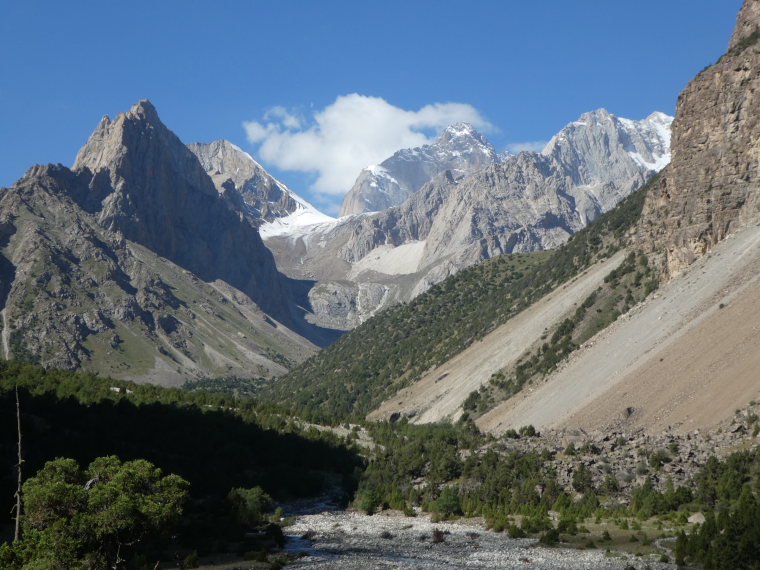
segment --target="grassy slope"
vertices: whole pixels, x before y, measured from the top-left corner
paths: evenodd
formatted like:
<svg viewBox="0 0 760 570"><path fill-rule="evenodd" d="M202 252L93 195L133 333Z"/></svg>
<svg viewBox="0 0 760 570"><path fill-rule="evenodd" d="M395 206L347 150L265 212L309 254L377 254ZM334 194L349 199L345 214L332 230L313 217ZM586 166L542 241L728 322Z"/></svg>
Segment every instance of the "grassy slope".
<svg viewBox="0 0 760 570"><path fill-rule="evenodd" d="M325 421L362 417L390 395L417 380L426 370L449 359L597 260L610 255L624 245L627 231L639 218L647 189L653 181L571 238L568 243L554 251L501 256L465 270L437 285L411 302L392 307L366 322L325 350L294 369L285 377L273 383L260 394L263 399L283 403L308 416Z"/></svg>

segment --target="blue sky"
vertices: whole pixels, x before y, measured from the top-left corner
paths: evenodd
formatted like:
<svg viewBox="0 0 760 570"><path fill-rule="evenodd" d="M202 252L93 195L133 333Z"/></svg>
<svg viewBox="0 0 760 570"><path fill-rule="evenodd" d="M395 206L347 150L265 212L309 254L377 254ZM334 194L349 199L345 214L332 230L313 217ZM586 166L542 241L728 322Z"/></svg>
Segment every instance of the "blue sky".
<svg viewBox="0 0 760 570"><path fill-rule="evenodd" d="M335 210L352 164L347 149L361 149L353 160L380 161L395 142L424 141L448 119L466 118L478 123L499 151L520 143L543 141L584 112L603 107L618 115L640 120L656 109L673 114L677 95L691 77L724 53L742 0L641 0L637 2L600 0L488 1L415 0L231 1L76 1L9 0L4 6L0 26L0 186L9 186L34 163L60 162L69 165L103 114L116 115L143 97L151 99L164 122L186 143L226 138L246 149L292 188L326 210Z"/></svg>

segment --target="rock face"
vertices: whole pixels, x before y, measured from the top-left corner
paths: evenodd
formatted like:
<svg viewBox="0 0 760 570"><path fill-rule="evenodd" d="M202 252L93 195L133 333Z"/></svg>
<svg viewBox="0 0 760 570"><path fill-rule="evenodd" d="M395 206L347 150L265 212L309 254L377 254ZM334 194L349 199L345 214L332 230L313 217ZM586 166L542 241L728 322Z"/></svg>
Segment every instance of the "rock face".
<svg viewBox="0 0 760 570"><path fill-rule="evenodd" d="M233 208L246 218L250 224L259 228L260 235L272 235L290 231L305 224L328 223L335 220L321 213L312 205L296 194L284 184L273 177L247 153L238 147L227 141L222 140L209 143L194 143L187 146L195 154L220 193L232 204Z"/></svg>
<svg viewBox="0 0 760 570"><path fill-rule="evenodd" d="M474 172L494 163L498 158L493 146L469 124L457 123L444 130L432 144L410 149L402 149L378 165L372 165L362 170L352 188L346 195L341 207L340 215L344 216L369 212L381 211L400 204L438 174L448 170L456 177Z"/></svg>
<svg viewBox="0 0 760 570"><path fill-rule="evenodd" d="M570 179L570 193L576 201L575 208L586 223L601 213L610 209L624 197L640 186L655 172L659 171L667 165L670 159L670 128L673 118L660 112L653 113L644 120L638 121L616 117L603 108L583 115L553 137L541 154L550 158L557 164L562 174Z"/></svg>
<svg viewBox="0 0 760 570"><path fill-rule="evenodd" d="M302 201L283 184L272 176L246 152L226 140L221 140L208 143L193 143L187 146L196 156L220 193L224 193L233 190L242 197L243 203L239 205L240 210L246 213L250 221L257 226L264 222L271 222L278 218L286 217L296 211Z"/></svg>
<svg viewBox="0 0 760 570"><path fill-rule="evenodd" d="M673 127L673 150L672 161L662 181L658 192L651 194L645 206L643 221L637 235L640 243L649 250L661 252L664 274L671 276L678 273L708 251L719 241L741 227L757 222L760 214L760 137L760 46L757 42L760 25L760 1L746 0L737 20L737 27L731 39L729 50L719 61L696 76L679 96L676 117Z"/></svg>
<svg viewBox="0 0 760 570"><path fill-rule="evenodd" d="M448 170L440 173L401 204L376 213L341 218L337 223L301 228L299 232L267 239L267 244L275 253L280 269L291 276L319 282L310 295L317 322L334 327L339 315L347 315L342 328L350 328L390 303L408 300L462 268L499 254L555 248L605 210L609 210L669 162L670 117L657 112L640 122L619 118L602 109L586 114L567 126L552 139L542 153L525 152L491 164L465 177ZM383 295L367 295L362 303L354 295L372 285L382 285Z"/></svg>
<svg viewBox="0 0 760 570"><path fill-rule="evenodd" d="M72 170L60 165L35 166L11 188L0 192L0 271L3 357L31 360L47 366L84 369L114 376L169 384L204 376L267 376L284 373L289 364L315 352L316 346L286 327L298 325L289 302L290 282L276 271L271 253L265 248L256 230L235 206L243 199L234 187L219 193L195 156L161 123L151 103L142 101L112 121L105 117L79 154Z"/></svg>
<svg viewBox="0 0 760 570"><path fill-rule="evenodd" d="M95 214L100 225L110 231L116 232L191 271L205 281L223 280L249 295L260 307L286 322L290 321L289 310L273 259L262 243L257 231L235 211L229 201L222 199L194 154L161 122L155 109L149 101L141 101L126 113L118 115L112 123L105 117L79 153L73 167L75 171L89 171L95 184L94 189L77 196L83 208Z"/></svg>

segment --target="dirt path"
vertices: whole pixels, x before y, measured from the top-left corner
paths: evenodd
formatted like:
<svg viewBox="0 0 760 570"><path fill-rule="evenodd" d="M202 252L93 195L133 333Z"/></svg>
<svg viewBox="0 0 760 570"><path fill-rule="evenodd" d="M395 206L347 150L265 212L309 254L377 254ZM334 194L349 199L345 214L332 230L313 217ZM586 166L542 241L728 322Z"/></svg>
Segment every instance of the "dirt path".
<svg viewBox="0 0 760 570"><path fill-rule="evenodd" d="M539 428L576 428L606 430L612 427L641 428L656 432L670 425L684 431L717 425L760 394L756 371L760 369L760 269L760 229L752 226L721 243L707 256L661 288L650 301L634 309L572 356L568 363L543 383L494 409L479 420L478 426L498 434L509 428L531 424Z"/></svg>
<svg viewBox="0 0 760 570"><path fill-rule="evenodd" d="M414 423L427 423L458 416L463 402L471 392L489 380L492 374L513 363L553 325L579 304L599 286L605 276L622 262L626 253L620 252L611 258L590 268L579 276L545 297L449 361L425 375L420 381L396 394L367 417L372 420L385 419L395 412L414 416Z"/></svg>

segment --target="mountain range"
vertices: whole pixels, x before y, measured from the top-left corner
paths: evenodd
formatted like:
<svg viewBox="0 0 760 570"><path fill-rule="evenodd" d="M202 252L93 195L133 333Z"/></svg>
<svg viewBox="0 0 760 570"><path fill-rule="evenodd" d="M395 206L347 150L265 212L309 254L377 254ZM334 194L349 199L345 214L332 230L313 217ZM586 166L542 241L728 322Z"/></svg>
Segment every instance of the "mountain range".
<svg viewBox="0 0 760 570"><path fill-rule="evenodd" d="M760 397L756 376L760 285L760 169L758 165L760 53L760 2L748 0L739 14L727 53L696 76L680 94L672 129L671 162L648 185L575 234L547 258L503 256L461 272L418 297L406 307L388 310L369 320L271 386L272 399L285 391L295 407L316 417L352 416L423 423L469 418L485 431L500 434L528 425L566 433L665 432L691 433L695 430L713 430ZM561 133L540 156L520 155L468 177L485 182L527 160L539 166L557 151ZM656 161L628 147L637 164L652 164ZM596 122L588 116L577 122L580 129Z"/></svg>
<svg viewBox="0 0 760 570"><path fill-rule="evenodd" d="M434 177L399 204L378 212L343 217L333 222L295 228L265 237L266 245L273 251L280 270L290 277L316 281L309 295L313 310L312 321L322 326L349 329L391 304L407 301L461 269L497 255L553 248L639 187L669 161L670 117L658 112L641 121L623 120L602 109L581 116L554 136L542 153L524 152L513 156L497 155L471 127L460 124L447 128L431 146L399 152L376 168L384 180L406 180L415 162ZM475 171L466 176L464 162L459 170L450 170L452 156L467 157ZM368 169L360 174L353 189L366 188ZM344 205L362 193L348 194ZM480 169L485 157L489 165Z"/></svg>
<svg viewBox="0 0 760 570"><path fill-rule="evenodd" d="M379 165L362 170L343 207L348 212L356 202L381 211L353 213L336 220L324 215L273 177L245 151L226 141L185 145L163 124L151 103L145 99L112 120L104 117L69 168L59 165L35 166L1 195L3 355L57 367L82 369L118 377L172 384L208 376L277 377L385 307L410 300L452 274L495 255L554 248L642 184L668 161L670 118L658 112L641 121L624 120L602 110L587 113L561 130L541 153L497 154L490 143L469 125L460 123L445 129L431 145L399 151Z"/></svg>

